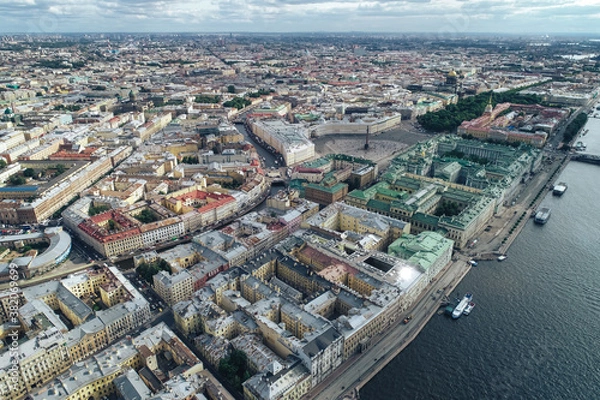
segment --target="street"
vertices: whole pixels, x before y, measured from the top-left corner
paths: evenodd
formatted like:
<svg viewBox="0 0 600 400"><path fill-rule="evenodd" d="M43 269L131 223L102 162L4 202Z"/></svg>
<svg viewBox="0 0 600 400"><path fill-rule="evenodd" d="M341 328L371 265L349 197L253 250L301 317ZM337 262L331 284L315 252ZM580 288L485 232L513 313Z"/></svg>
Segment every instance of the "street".
<svg viewBox="0 0 600 400"><path fill-rule="evenodd" d="M343 398L344 394L351 395L357 387L359 389L364 385L408 345L413 340L440 308L441 301L445 295L450 295L471 267L464 256L459 256L456 260L445 267L416 302L413 307L397 318L383 334L374 338L373 345L362 353L351 357L335 371L306 395L304 399L327 400ZM405 324L401 321L409 315L413 316L411 321Z"/></svg>

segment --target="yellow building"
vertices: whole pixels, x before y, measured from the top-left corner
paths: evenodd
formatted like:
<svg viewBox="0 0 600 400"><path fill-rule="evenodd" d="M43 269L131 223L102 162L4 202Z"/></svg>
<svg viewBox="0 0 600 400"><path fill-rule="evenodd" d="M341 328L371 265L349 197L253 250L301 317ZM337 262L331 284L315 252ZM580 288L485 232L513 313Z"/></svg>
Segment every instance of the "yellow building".
<svg viewBox="0 0 600 400"><path fill-rule="evenodd" d="M191 298L193 291L193 277L187 270L183 270L176 274L170 275L164 271L160 271L158 274L154 275L154 283L153 285L156 292L166 303L172 306L181 301L187 300Z"/></svg>
<svg viewBox="0 0 600 400"><path fill-rule="evenodd" d="M90 269L83 273L73 275L61 280L61 284L77 297L81 298L85 296L89 296L98 292L101 285L105 283L107 279L107 275L105 270L94 270Z"/></svg>
<svg viewBox="0 0 600 400"><path fill-rule="evenodd" d="M312 388L311 375L302 363L297 363L286 370L282 370L281 365L275 363L270 369L252 377L243 383L243 394L245 400L270 400L274 399L281 400L296 400L301 398Z"/></svg>
<svg viewBox="0 0 600 400"><path fill-rule="evenodd" d="M87 358L108 346L109 342L107 332L104 323L97 318L96 318L70 331L66 334L67 340L67 347L74 363L76 363Z"/></svg>
<svg viewBox="0 0 600 400"><path fill-rule="evenodd" d="M10 351L3 353L0 357L0 397L4 400L16 400L44 384L69 368L73 364L66 345L66 340L62 333L56 328L52 327L36 337L18 345L17 355ZM13 362L13 357L17 357L18 363Z"/></svg>
<svg viewBox="0 0 600 400"><path fill-rule="evenodd" d="M115 394L114 379L129 368L138 369L142 367L141 358L137 349L127 341L121 341L107 349L87 360L76 364L46 387L28 392L32 400L99 400Z"/></svg>
<svg viewBox="0 0 600 400"><path fill-rule="evenodd" d="M111 307L115 305L123 302L127 300L130 296L129 292L121 285L110 282L103 285L99 287L99 291L103 304L107 307Z"/></svg>
<svg viewBox="0 0 600 400"><path fill-rule="evenodd" d="M348 287L366 297L370 296L372 291L378 288L382 284L365 274L360 273L358 274L348 274Z"/></svg>
<svg viewBox="0 0 600 400"><path fill-rule="evenodd" d="M191 300L187 300L176 304L173 309L175 324L178 330L188 337L194 336L202 332L202 320L195 302Z"/></svg>

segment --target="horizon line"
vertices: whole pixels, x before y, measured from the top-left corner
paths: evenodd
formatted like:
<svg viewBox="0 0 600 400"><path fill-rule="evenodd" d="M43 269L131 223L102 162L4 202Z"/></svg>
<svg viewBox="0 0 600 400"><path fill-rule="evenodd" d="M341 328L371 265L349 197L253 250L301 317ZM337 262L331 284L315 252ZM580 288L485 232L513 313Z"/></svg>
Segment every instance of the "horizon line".
<svg viewBox="0 0 600 400"><path fill-rule="evenodd" d="M71 35L78 34L82 35L91 34L146 34L169 35L185 34L188 35L233 35L245 34L256 35L303 35L312 34L327 35L342 34L346 35L350 34L371 35L432 35L439 36L440 32L430 31L317 31L313 30L301 31L193 31L135 31L93 31L33 32L14 31L4 32L0 31L0 36L15 35L44 35L48 36L57 35ZM458 35L463 36L483 35L528 36L544 36L548 37L559 36L593 36L600 37L600 33L586 32L512 32L484 31L462 32L457 31L446 35L449 39Z"/></svg>

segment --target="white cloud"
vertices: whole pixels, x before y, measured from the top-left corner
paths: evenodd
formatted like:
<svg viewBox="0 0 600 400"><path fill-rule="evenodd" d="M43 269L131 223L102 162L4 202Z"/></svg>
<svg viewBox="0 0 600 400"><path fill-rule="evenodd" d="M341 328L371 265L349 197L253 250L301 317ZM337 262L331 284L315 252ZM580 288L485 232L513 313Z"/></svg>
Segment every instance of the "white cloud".
<svg viewBox="0 0 600 400"><path fill-rule="evenodd" d="M196 31L200 32L261 31L361 31L384 32L419 31L437 32L442 28L462 32L504 32L517 30L521 32L560 32L575 29L592 33L598 32L598 25L600 0L365 0L203 0L191 2L182 0L165 1L153 0L114 0L104 1L82 0L0 0L0 12L4 16L0 31L8 32L91 31Z"/></svg>

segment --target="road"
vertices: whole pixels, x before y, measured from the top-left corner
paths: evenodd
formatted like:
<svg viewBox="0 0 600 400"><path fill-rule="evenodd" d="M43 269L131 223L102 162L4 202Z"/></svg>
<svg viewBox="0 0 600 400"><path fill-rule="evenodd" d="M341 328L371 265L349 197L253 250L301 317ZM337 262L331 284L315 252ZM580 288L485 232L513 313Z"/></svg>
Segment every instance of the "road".
<svg viewBox="0 0 600 400"><path fill-rule="evenodd" d="M62 268L53 270L46 273L42 275L33 277L33 278L25 280L19 280L17 285L21 288L31 286L55 279L62 278L70 274L81 271L96 265L96 263L85 263L81 264L73 264L67 268ZM10 284L11 283L8 282L0 284L0 291L6 290L10 288Z"/></svg>
<svg viewBox="0 0 600 400"><path fill-rule="evenodd" d="M480 232L478 244L462 253L455 253L456 260L440 272L436 281L429 285L424 293L411 309L399 317L385 333L373 339L374 345L363 353L352 357L307 395L305 399L331 400L351 397L392 359L414 339L439 308L441 298L445 295L450 297L454 289L469 270L468 260L474 255L490 251L506 250L521 229L515 230L506 244L502 245L503 238L507 237L509 230L518 220L523 211L531 211L530 205L540 191L545 188L553 178L554 171L565 166L564 153L557 153L555 159L543 167L528 183L523 185L514 205L507 207L501 215L492 219L489 224L490 228L486 231ZM406 326L401 322L406 316L412 314L413 318ZM543 194L537 199L536 204L544 198ZM522 220L519 229L525 225L526 220Z"/></svg>
<svg viewBox="0 0 600 400"><path fill-rule="evenodd" d="M384 334L373 339L374 344L362 353L349 358L344 364L307 394L304 399L326 400L341 399L346 395L350 395L365 384L414 339L430 319L440 309L441 301L445 295L450 296L457 285L471 268L466 257L459 255L456 261L452 262L439 273L437 279L430 284L415 304L386 329ZM407 325L402 322L407 315L413 315L412 319Z"/></svg>
<svg viewBox="0 0 600 400"><path fill-rule="evenodd" d="M528 183L523 184L513 204L505 208L502 213L490 219L486 229L476 234L477 242L473 247L465 249L464 253L472 257L495 253L505 253L527 222L530 215L544 198L545 193L552 185L561 170L569 163L564 152L549 153L551 161L545 164ZM512 226L517 226L512 234L509 233ZM518 220L525 213L526 217ZM507 241L503 242L506 237Z"/></svg>

